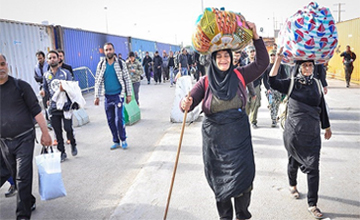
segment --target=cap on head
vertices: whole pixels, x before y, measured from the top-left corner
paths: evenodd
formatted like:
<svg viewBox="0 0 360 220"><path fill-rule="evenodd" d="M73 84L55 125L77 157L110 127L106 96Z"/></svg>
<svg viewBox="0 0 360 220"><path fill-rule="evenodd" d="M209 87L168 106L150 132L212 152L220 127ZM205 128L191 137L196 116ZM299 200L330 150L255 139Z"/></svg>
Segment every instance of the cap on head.
<svg viewBox="0 0 360 220"><path fill-rule="evenodd" d="M269 55L276 55L276 52L278 52L274 49L269 51Z"/></svg>
<svg viewBox="0 0 360 220"><path fill-rule="evenodd" d="M250 45L246 47L246 52L249 52L255 50L255 47L252 45Z"/></svg>

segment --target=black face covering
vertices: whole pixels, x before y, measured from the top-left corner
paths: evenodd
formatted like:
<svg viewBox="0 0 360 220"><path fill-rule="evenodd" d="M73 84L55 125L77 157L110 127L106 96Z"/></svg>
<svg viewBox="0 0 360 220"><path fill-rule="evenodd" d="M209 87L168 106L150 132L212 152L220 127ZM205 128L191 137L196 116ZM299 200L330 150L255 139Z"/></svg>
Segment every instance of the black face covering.
<svg viewBox="0 0 360 220"><path fill-rule="evenodd" d="M235 73L234 72L233 60L232 53L230 49L225 50L229 53L231 59L230 62L230 66L228 70L224 71L219 70L216 64L216 55L218 51L212 53L211 56L211 63L209 67L207 75L208 75L209 85L210 88L213 95L222 100L229 100L233 99L236 94L238 87L239 80Z"/></svg>

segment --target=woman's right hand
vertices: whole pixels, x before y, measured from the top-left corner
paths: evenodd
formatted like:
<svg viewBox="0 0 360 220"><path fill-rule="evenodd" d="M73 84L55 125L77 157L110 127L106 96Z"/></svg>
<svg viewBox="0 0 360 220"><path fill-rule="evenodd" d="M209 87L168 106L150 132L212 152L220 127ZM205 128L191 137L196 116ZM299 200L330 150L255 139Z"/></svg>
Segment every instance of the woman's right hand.
<svg viewBox="0 0 360 220"><path fill-rule="evenodd" d="M191 96L187 97L186 96L183 100L182 98L181 106L182 110L187 111L189 111L190 108L193 103L193 100Z"/></svg>
<svg viewBox="0 0 360 220"><path fill-rule="evenodd" d="M253 34L253 40L258 40L259 38L259 36L258 36L255 23L247 21L246 24L247 22L248 27L252 30Z"/></svg>
<svg viewBox="0 0 360 220"><path fill-rule="evenodd" d="M270 77L276 76L278 73L278 72L283 56L282 51L283 53L283 48L282 46L276 54L275 61L275 62L269 74Z"/></svg>
<svg viewBox="0 0 360 220"><path fill-rule="evenodd" d="M276 61L281 62L281 60L282 60L284 56L282 52L283 52L283 47L280 47L279 51L277 51L276 55L276 59L275 57Z"/></svg>

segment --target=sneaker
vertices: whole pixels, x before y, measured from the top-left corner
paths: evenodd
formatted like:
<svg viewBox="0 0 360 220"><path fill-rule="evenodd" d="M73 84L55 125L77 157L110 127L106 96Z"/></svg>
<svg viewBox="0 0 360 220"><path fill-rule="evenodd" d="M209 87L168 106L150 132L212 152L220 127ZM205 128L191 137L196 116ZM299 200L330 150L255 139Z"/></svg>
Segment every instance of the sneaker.
<svg viewBox="0 0 360 220"><path fill-rule="evenodd" d="M252 127L254 128L258 128L257 124L256 123L252 123Z"/></svg>
<svg viewBox="0 0 360 220"><path fill-rule="evenodd" d="M116 149L120 147L119 143L114 143L110 148L110 150L112 150Z"/></svg>
<svg viewBox="0 0 360 220"><path fill-rule="evenodd" d="M127 149L128 145L126 141L122 141L122 147L123 149Z"/></svg>
<svg viewBox="0 0 360 220"><path fill-rule="evenodd" d="M276 127L277 123L276 124L276 120L273 120L271 126L272 127Z"/></svg>
<svg viewBox="0 0 360 220"><path fill-rule="evenodd" d="M67 157L67 154L64 152L62 152L61 155L61 162L64 162Z"/></svg>
<svg viewBox="0 0 360 220"><path fill-rule="evenodd" d="M11 197L15 195L16 195L17 191L15 185L11 185L8 190L5 194L5 196L6 198Z"/></svg>
<svg viewBox="0 0 360 220"><path fill-rule="evenodd" d="M57 146L58 144L57 140L55 139L54 138L53 145L53 146Z"/></svg>
<svg viewBox="0 0 360 220"><path fill-rule="evenodd" d="M72 146L71 147L72 152L71 150L72 156L76 156L78 152L76 146L76 145Z"/></svg>

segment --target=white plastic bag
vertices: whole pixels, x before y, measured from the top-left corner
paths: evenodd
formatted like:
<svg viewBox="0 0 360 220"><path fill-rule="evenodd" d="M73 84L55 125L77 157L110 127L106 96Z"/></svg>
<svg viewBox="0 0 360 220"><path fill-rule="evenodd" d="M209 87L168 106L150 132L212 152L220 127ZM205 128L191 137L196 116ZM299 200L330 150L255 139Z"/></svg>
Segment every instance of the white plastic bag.
<svg viewBox="0 0 360 220"><path fill-rule="evenodd" d="M66 196L66 191L62 180L60 160L61 154L60 152L53 152L51 147L51 153L44 153L44 146L42 152L42 153L35 157L38 169L39 183L39 193L42 200L48 200L55 199L61 197Z"/></svg>

